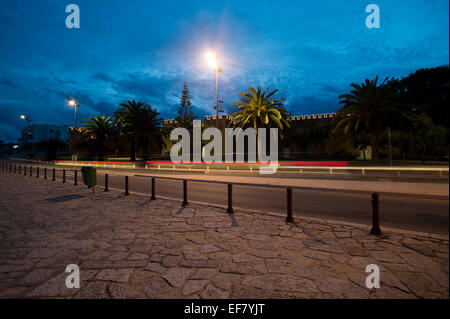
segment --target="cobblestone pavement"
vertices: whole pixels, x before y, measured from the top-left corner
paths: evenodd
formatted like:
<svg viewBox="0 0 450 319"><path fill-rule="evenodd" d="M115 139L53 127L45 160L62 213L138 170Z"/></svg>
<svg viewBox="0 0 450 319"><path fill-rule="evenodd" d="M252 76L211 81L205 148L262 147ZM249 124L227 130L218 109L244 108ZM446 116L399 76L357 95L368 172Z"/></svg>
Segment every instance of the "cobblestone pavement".
<svg viewBox="0 0 450 319"><path fill-rule="evenodd" d="M449 247L447 237L396 231L385 231L383 239L370 235L367 227L297 217L295 225L286 223L283 217L238 211L231 217L223 209L193 204L181 210L180 202L160 199L152 201L145 197L98 190L93 195L86 187L0 172L0 298L264 298L448 298ZM381 288L368 289L365 285L366 275L365 269L370 263L380 266ZM65 285L67 264L76 264L80 267L81 287L69 289Z"/></svg>

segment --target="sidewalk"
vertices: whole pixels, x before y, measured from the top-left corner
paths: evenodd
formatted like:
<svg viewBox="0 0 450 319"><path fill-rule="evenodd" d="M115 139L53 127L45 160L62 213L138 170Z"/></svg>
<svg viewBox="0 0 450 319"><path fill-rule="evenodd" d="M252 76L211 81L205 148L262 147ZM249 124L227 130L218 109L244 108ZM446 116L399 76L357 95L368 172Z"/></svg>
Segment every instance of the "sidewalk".
<svg viewBox="0 0 450 319"><path fill-rule="evenodd" d="M231 217L223 209L193 204L181 210L180 202L159 199L151 202L147 197L97 190L93 195L86 187L0 172L0 298L46 298L51 297L74 298L448 298L449 245L448 237L430 236L386 230L383 239L370 235L367 228L342 223L296 217L296 225L287 224L282 217L237 211ZM381 288L368 289L365 285L366 275L365 269L370 263L380 266ZM65 287L67 264L76 264L80 267L81 287L70 289Z"/></svg>

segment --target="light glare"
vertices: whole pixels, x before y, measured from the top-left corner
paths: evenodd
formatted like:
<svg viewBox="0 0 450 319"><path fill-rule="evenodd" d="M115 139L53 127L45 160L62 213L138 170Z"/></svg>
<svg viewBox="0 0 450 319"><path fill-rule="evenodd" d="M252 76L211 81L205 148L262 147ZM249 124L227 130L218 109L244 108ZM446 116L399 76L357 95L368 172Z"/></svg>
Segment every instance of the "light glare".
<svg viewBox="0 0 450 319"><path fill-rule="evenodd" d="M205 56L206 56L207 61L210 66L215 69L217 68L217 63L216 54L211 52L207 52Z"/></svg>

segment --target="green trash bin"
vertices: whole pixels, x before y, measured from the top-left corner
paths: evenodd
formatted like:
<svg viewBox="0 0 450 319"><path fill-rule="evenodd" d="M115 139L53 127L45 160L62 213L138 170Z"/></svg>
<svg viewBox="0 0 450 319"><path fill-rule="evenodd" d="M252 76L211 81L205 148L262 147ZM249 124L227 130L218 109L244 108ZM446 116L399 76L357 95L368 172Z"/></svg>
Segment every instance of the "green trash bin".
<svg viewBox="0 0 450 319"><path fill-rule="evenodd" d="M96 170L94 167L87 167L85 166L81 168L83 183L89 187L93 187L97 185Z"/></svg>

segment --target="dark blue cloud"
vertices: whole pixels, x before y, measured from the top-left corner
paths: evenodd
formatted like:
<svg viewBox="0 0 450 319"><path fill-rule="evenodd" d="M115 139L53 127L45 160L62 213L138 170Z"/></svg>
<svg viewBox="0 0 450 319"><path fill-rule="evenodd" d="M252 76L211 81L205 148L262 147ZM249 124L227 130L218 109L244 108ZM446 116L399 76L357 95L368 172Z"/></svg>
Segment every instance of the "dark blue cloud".
<svg viewBox="0 0 450 319"><path fill-rule="evenodd" d="M158 109L164 118L175 117L184 80L188 83L196 112L200 115L212 114L215 97L215 74L205 63L204 54L207 49L217 50L223 72L220 76L220 95L224 102L224 108L229 114L232 110L232 103L238 99L238 92L257 85L279 89L286 102L286 107L294 114L333 112L339 107L337 97L348 89L351 82L359 82L368 77L403 77L419 68L448 64L449 57L448 50L448 1L377 1L381 11L381 28L376 30L365 27L367 1L294 1L251 0L207 1L201 0L181 1L117 0L101 1L77 0L81 13L81 28L69 30L65 26L65 6L71 2L52 0L29 1L17 0L0 2L0 139L17 138L25 123L19 119L20 113L30 114L34 123L73 124L74 111L66 102L66 96L77 96L80 102L79 117L80 123L95 114L111 114L120 103L128 99L142 99Z"/></svg>
<svg viewBox="0 0 450 319"><path fill-rule="evenodd" d="M0 85L4 86L13 87L17 85L5 77L0 77Z"/></svg>
<svg viewBox="0 0 450 319"><path fill-rule="evenodd" d="M107 82L111 82L111 83L115 82L114 78L105 73L97 72L99 73L95 73L92 77L93 80L99 80Z"/></svg>

